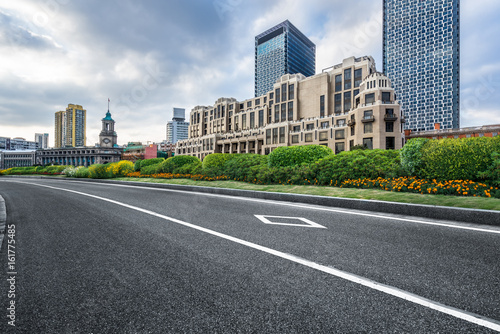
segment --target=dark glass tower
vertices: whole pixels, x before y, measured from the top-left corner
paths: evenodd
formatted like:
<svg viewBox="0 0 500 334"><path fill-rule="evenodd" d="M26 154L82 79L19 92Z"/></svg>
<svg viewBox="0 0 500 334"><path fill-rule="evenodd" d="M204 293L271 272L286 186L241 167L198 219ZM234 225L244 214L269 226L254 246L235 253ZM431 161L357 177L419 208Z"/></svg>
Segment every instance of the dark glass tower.
<svg viewBox="0 0 500 334"><path fill-rule="evenodd" d="M307 77L315 74L315 45L303 34L287 20L255 37L255 96L259 96L264 94L273 89L273 85L278 78L285 74L291 74L300 73Z"/></svg>
<svg viewBox="0 0 500 334"><path fill-rule="evenodd" d="M405 128L415 131L433 130L435 123L439 123L442 129L459 128L459 36L459 0L383 0L383 16L384 20L383 35L383 64L384 72L391 80L406 119Z"/></svg>

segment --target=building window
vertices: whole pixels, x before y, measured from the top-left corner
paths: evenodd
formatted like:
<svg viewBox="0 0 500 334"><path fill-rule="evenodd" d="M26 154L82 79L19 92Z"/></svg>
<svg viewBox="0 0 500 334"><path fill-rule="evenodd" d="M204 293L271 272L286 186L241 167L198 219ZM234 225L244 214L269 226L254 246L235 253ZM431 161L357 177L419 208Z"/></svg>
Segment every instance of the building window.
<svg viewBox="0 0 500 334"><path fill-rule="evenodd" d="M353 136L355 135L355 126L352 126L350 129L350 135Z"/></svg>
<svg viewBox="0 0 500 334"><path fill-rule="evenodd" d="M289 100L295 99L294 98L294 84L290 84L288 87L288 96Z"/></svg>
<svg viewBox="0 0 500 334"><path fill-rule="evenodd" d="M371 138L364 138L363 141L363 146L368 149L373 149L373 138L369 137Z"/></svg>
<svg viewBox="0 0 500 334"><path fill-rule="evenodd" d="M272 129L273 135L272 143L274 144L277 144L278 142L278 128L274 128Z"/></svg>
<svg viewBox="0 0 500 334"><path fill-rule="evenodd" d="M351 92L345 92L344 95L344 112L348 112L351 108Z"/></svg>
<svg viewBox="0 0 500 334"><path fill-rule="evenodd" d="M271 107L269 110L268 108L268 123L269 125L272 121L272 113L271 109L272 111Z"/></svg>
<svg viewBox="0 0 500 334"><path fill-rule="evenodd" d="M394 132L394 122L386 122L386 132Z"/></svg>
<svg viewBox="0 0 500 334"><path fill-rule="evenodd" d="M275 122L278 123L279 121L279 109L280 105L275 105Z"/></svg>
<svg viewBox="0 0 500 334"><path fill-rule="evenodd" d="M390 92L382 92L382 102L385 103L390 103L391 101L390 96Z"/></svg>
<svg viewBox="0 0 500 334"><path fill-rule="evenodd" d="M321 128L324 129L328 128L329 126L329 121L325 121L327 122L321 122Z"/></svg>
<svg viewBox="0 0 500 334"><path fill-rule="evenodd" d="M281 120L282 122L286 121L286 103L282 103L281 106Z"/></svg>
<svg viewBox="0 0 500 334"><path fill-rule="evenodd" d="M312 133L306 133L305 136L305 142L312 142L313 140Z"/></svg>
<svg viewBox="0 0 500 334"><path fill-rule="evenodd" d="M262 127L264 122L264 110L259 110L259 118L258 123L259 121L258 126L261 127Z"/></svg>
<svg viewBox="0 0 500 334"><path fill-rule="evenodd" d="M326 96L322 95L320 97L320 117L324 117L325 115L325 97Z"/></svg>
<svg viewBox="0 0 500 334"><path fill-rule="evenodd" d="M354 71L354 86L355 88L359 87L362 81L362 69L358 69Z"/></svg>
<svg viewBox="0 0 500 334"><path fill-rule="evenodd" d="M335 92L339 92L342 91L342 75L340 74L335 76Z"/></svg>
<svg viewBox="0 0 500 334"><path fill-rule="evenodd" d="M276 103L280 103L280 90L279 88L275 90L276 99L275 100Z"/></svg>
<svg viewBox="0 0 500 334"><path fill-rule="evenodd" d="M394 150L395 148L395 137L386 137L386 149L389 150Z"/></svg>
<svg viewBox="0 0 500 334"><path fill-rule="evenodd" d="M292 143L299 143L299 135L292 135Z"/></svg>
<svg viewBox="0 0 500 334"><path fill-rule="evenodd" d="M280 127L279 130L279 142L280 144L285 143L285 127Z"/></svg>
<svg viewBox="0 0 500 334"><path fill-rule="evenodd" d="M271 129L267 129L266 132L266 145L270 145L271 143Z"/></svg>
<svg viewBox="0 0 500 334"><path fill-rule="evenodd" d="M372 119L373 117L373 111L371 110L365 110L364 113L363 119Z"/></svg>
<svg viewBox="0 0 500 334"><path fill-rule="evenodd" d="M373 93L369 93L371 94L366 94L365 99L365 103L366 105L370 105L374 103L375 101L375 94Z"/></svg>
<svg viewBox="0 0 500 334"><path fill-rule="evenodd" d="M252 112L250 114L250 128L252 128L252 130L255 126L255 114L256 113Z"/></svg>
<svg viewBox="0 0 500 334"><path fill-rule="evenodd" d="M342 109L342 95L340 94L335 94L334 108L334 112L337 113L341 113Z"/></svg>
<svg viewBox="0 0 500 334"><path fill-rule="evenodd" d="M321 131L323 132L319 132L319 141L327 141L328 139L328 131Z"/></svg>
<svg viewBox="0 0 500 334"><path fill-rule="evenodd" d="M281 93L282 91L282 97L281 99L283 102L287 100L286 96L287 94L286 95L287 91L286 90L287 86L286 84L282 84Z"/></svg>
<svg viewBox="0 0 500 334"><path fill-rule="evenodd" d="M230 104L232 105L229 105L229 110L233 110L234 108L234 104Z"/></svg>
<svg viewBox="0 0 500 334"><path fill-rule="evenodd" d="M311 123L306 125L306 130L307 130L309 131L314 129L314 123Z"/></svg>
<svg viewBox="0 0 500 334"><path fill-rule="evenodd" d="M364 123L364 131L365 135L367 133L373 133L373 123Z"/></svg>
<svg viewBox="0 0 500 334"><path fill-rule="evenodd" d="M274 92L271 92L269 96L269 99L272 100L274 99Z"/></svg>
<svg viewBox="0 0 500 334"><path fill-rule="evenodd" d="M351 88L351 76L352 72L351 69L348 69L344 70L344 90L352 89Z"/></svg>
<svg viewBox="0 0 500 334"><path fill-rule="evenodd" d="M260 98L259 98L255 100L255 106L261 105L260 104Z"/></svg>
<svg viewBox="0 0 500 334"><path fill-rule="evenodd" d="M242 128L243 130L246 129L246 114L243 114L242 117Z"/></svg>
<svg viewBox="0 0 500 334"><path fill-rule="evenodd" d="M247 104L247 108L251 107L252 106L252 102L250 101L248 101Z"/></svg>
<svg viewBox="0 0 500 334"><path fill-rule="evenodd" d="M293 101L289 101L291 102L288 102L288 120L291 121L293 120Z"/></svg>
<svg viewBox="0 0 500 334"><path fill-rule="evenodd" d="M335 138L336 140L341 139L345 139L345 130L343 129L339 130L336 130L335 133Z"/></svg>
<svg viewBox="0 0 500 334"><path fill-rule="evenodd" d="M349 143L349 150L351 150L354 145L354 140L350 140Z"/></svg>
<svg viewBox="0 0 500 334"><path fill-rule="evenodd" d="M345 126L346 122L346 119L338 119L336 122L336 124L338 127Z"/></svg>
<svg viewBox="0 0 500 334"><path fill-rule="evenodd" d="M338 143L335 143L335 154L338 154L344 151L345 151L345 144L342 142Z"/></svg>

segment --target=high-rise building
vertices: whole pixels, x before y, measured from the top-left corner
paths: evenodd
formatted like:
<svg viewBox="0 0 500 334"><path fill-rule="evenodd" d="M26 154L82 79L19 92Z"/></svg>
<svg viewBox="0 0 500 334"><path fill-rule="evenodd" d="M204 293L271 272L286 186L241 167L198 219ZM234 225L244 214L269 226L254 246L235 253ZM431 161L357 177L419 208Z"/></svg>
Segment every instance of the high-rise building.
<svg viewBox="0 0 500 334"><path fill-rule="evenodd" d="M86 112L81 105L69 104L65 111L59 111L55 113L55 148L70 147L84 147L86 144Z"/></svg>
<svg viewBox="0 0 500 334"><path fill-rule="evenodd" d="M43 149L47 149L48 147L48 140L49 134L45 133L44 134L38 133L36 133L35 136L35 142L38 143L38 148Z"/></svg>
<svg viewBox="0 0 500 334"><path fill-rule="evenodd" d="M260 96L273 89L274 84L283 74L295 74L300 73L307 77L315 74L315 54L316 46L309 39L287 20L262 33L255 37L255 97Z"/></svg>
<svg viewBox="0 0 500 334"><path fill-rule="evenodd" d="M181 108L173 108L173 116L172 121L167 122L166 131L166 142L171 144L175 144L179 140L183 140L188 138L189 122L185 122L185 109Z"/></svg>
<svg viewBox="0 0 500 334"><path fill-rule="evenodd" d="M406 119L405 129L416 131L426 131L433 130L436 126L445 129L460 128L459 111L459 4L460 0L383 0L383 69L385 73L391 80Z"/></svg>

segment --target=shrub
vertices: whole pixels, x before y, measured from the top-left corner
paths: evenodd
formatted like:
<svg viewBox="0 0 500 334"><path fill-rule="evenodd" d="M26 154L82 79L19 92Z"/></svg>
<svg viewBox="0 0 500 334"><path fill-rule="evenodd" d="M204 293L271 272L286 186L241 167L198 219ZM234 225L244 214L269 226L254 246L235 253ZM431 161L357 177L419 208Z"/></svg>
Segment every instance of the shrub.
<svg viewBox="0 0 500 334"><path fill-rule="evenodd" d="M215 153L213 153L205 157L203 161L203 170L204 174L212 176L219 175L223 175L223 167L226 162L235 158L241 154L216 153Z"/></svg>
<svg viewBox="0 0 500 334"><path fill-rule="evenodd" d="M130 161L125 160L121 160L121 161L113 163L109 165L108 166L108 170L110 173L112 178L113 177L121 177L125 176L130 173L134 172L134 164Z"/></svg>
<svg viewBox="0 0 500 334"><path fill-rule="evenodd" d="M140 171L140 175L150 175L157 174L158 167L162 164L161 163L157 163L152 165L142 166Z"/></svg>
<svg viewBox="0 0 500 334"><path fill-rule="evenodd" d="M426 138L415 138L409 140L404 146L400 152L401 156L401 163L403 168L409 175L414 176L421 176L421 172L424 163L422 159L423 153L422 153L424 145L430 140Z"/></svg>
<svg viewBox="0 0 500 334"><path fill-rule="evenodd" d="M73 175L77 178L89 178L89 169L85 167L81 166L77 168L76 167L75 175Z"/></svg>
<svg viewBox="0 0 500 334"><path fill-rule="evenodd" d="M134 171L140 171L141 165L142 160L140 159L138 159L134 164Z"/></svg>
<svg viewBox="0 0 500 334"><path fill-rule="evenodd" d="M173 173L176 174L189 174L193 175L201 173L202 169L202 165L201 161L194 161L194 162L186 164L176 168L174 168Z"/></svg>
<svg viewBox="0 0 500 334"><path fill-rule="evenodd" d="M484 180L489 183L493 184L497 186L500 186L500 152L496 152L498 151L492 153L491 158L492 158L492 162L487 170L483 172L478 172L478 177ZM500 196L500 191L499 194Z"/></svg>
<svg viewBox="0 0 500 334"><path fill-rule="evenodd" d="M172 173L175 169L185 165L197 162L201 162L197 157L189 156L175 156L167 159L163 161L157 169L157 173Z"/></svg>
<svg viewBox="0 0 500 334"><path fill-rule="evenodd" d="M423 168L421 172L424 178L446 180L469 180L474 181L479 180L479 175L489 170L493 163L492 152L500 152L500 137L491 138L485 137L474 137L470 138L431 140L422 147L422 156Z"/></svg>
<svg viewBox="0 0 500 334"><path fill-rule="evenodd" d="M68 177L74 177L76 172L76 168L72 166L68 166L63 170L61 174L66 175Z"/></svg>
<svg viewBox="0 0 500 334"><path fill-rule="evenodd" d="M405 173L401 166L399 151L389 150L358 150L345 152L335 155L330 156L317 162L310 167L311 171L309 178L317 178L317 184L324 185L333 185L349 179L368 178L390 178L402 176Z"/></svg>
<svg viewBox="0 0 500 334"><path fill-rule="evenodd" d="M155 165L164 161L166 159L162 158L154 158L150 159L142 160L140 164L140 168L146 167L148 166Z"/></svg>
<svg viewBox="0 0 500 334"><path fill-rule="evenodd" d="M226 176L231 179L242 181L255 179L259 170L259 166L266 165L268 164L268 156L256 154L238 154L231 159L227 160L224 164L222 168L222 173ZM256 166L258 168L252 168Z"/></svg>
<svg viewBox="0 0 500 334"><path fill-rule="evenodd" d="M329 155L333 153L331 149L326 146L318 145L309 145L305 146L299 146L279 147L273 150L269 156L269 165L272 167L279 167L292 166L299 165L303 163L309 163L314 162Z"/></svg>
<svg viewBox="0 0 500 334"><path fill-rule="evenodd" d="M88 169L89 173L89 177L95 179L102 179L111 178L112 176L108 165L100 164L93 164L95 165L91 165Z"/></svg>

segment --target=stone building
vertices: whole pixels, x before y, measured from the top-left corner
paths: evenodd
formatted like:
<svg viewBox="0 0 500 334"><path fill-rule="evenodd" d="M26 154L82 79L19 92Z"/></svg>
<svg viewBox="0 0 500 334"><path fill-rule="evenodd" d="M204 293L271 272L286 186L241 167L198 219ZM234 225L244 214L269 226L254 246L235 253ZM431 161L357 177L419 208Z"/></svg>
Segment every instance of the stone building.
<svg viewBox="0 0 500 334"><path fill-rule="evenodd" d="M381 73L376 72L373 57L366 56L359 58L351 57L319 74L307 78L300 74L286 74L276 81L272 90L263 95L243 101L238 101L233 98L219 98L213 106L196 106L190 113L189 139L177 142L175 154L196 156L202 159L207 155L213 153L247 153L268 154L276 147L283 146L316 144L328 146L337 153L350 149L354 146L361 145L375 149L400 149L403 144L401 123L404 123L390 80Z"/></svg>

